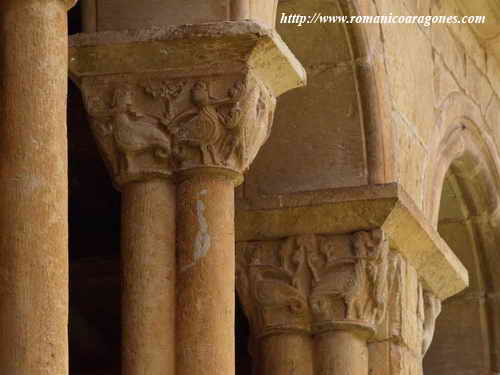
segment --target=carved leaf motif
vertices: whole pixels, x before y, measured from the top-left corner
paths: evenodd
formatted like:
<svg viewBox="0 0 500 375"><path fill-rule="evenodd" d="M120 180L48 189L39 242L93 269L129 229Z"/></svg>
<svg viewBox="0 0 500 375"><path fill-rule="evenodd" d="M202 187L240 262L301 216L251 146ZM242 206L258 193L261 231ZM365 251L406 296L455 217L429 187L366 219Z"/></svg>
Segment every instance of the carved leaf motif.
<svg viewBox="0 0 500 375"><path fill-rule="evenodd" d="M304 313L307 309L307 304L303 295L298 290L283 282L275 280L261 280L256 282L256 290L255 295L256 299L264 308L283 307L289 307L290 311L297 314Z"/></svg>

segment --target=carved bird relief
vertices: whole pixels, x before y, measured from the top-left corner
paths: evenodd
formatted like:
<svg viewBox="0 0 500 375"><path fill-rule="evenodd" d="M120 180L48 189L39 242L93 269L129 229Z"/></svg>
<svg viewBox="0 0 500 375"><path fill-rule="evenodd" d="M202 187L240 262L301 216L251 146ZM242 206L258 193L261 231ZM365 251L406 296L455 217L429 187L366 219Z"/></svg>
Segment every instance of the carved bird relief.
<svg viewBox="0 0 500 375"><path fill-rule="evenodd" d="M168 159L171 149L171 142L169 136L163 132L157 127L159 120L153 117L144 114L133 107L132 93L128 90L124 89L117 89L113 99L111 120L108 124L107 132L112 135L116 149L120 153L121 157L118 161L119 174L127 173L134 169L134 156L141 153L152 151L156 157L163 159Z"/></svg>
<svg viewBox="0 0 500 375"><path fill-rule="evenodd" d="M244 296L252 301L246 306L253 306L255 316L263 313L261 325L264 329L270 324L276 325L280 322L289 321L312 330L330 329L335 325L344 323L357 324L373 332L385 315L387 301L388 285L392 285L388 272L390 259L388 243L384 238L382 232L376 230L369 232L357 232L350 237L336 242L327 237L310 234L289 237L281 243L280 248L268 253L274 254L275 259L267 255L266 261L260 260L259 252L249 246L253 256L244 261L246 270L239 269L248 276L240 286L252 291Z"/></svg>

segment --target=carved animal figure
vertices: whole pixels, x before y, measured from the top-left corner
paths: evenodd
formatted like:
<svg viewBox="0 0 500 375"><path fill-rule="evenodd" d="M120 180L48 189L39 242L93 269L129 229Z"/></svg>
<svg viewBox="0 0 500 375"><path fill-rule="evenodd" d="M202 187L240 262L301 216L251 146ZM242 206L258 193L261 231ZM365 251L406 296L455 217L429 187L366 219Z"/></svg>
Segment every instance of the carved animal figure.
<svg viewBox="0 0 500 375"><path fill-rule="evenodd" d="M196 105L197 109L188 111L181 114L175 118L172 124L181 123L181 127L174 127L172 130L176 137L176 142L186 143L199 148L201 153L202 163L209 164L222 165L227 155L221 155L224 147L226 130L225 129L227 120L216 110L218 105L234 102L232 98L215 99L210 96L208 84L200 80L193 86L191 94L193 103Z"/></svg>
<svg viewBox="0 0 500 375"><path fill-rule="evenodd" d="M155 126L158 120L134 110L132 106L132 97L129 91L118 90L115 94L111 130L115 146L122 156L122 159L118 161L120 173L127 172L133 169L133 164L134 156L140 153L149 151L153 151L156 156L164 159L168 158L171 148L171 142L168 136Z"/></svg>

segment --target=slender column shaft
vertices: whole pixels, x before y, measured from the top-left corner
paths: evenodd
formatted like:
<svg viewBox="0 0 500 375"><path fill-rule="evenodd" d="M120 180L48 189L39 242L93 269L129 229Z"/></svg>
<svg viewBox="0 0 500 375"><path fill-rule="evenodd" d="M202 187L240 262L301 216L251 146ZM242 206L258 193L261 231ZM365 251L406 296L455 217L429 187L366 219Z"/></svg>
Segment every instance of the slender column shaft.
<svg viewBox="0 0 500 375"><path fill-rule="evenodd" d="M276 335L268 336L260 340L260 359L256 365L257 371L253 371L255 375L263 374L266 375L287 375L291 374L310 375L314 375L313 364L313 358L312 341L310 336L291 333L284 333Z"/></svg>
<svg viewBox="0 0 500 375"><path fill-rule="evenodd" d="M323 375L368 375L368 350L366 338L354 331L348 330L333 330L316 336L316 361L318 368L318 374Z"/></svg>
<svg viewBox="0 0 500 375"><path fill-rule="evenodd" d="M122 370L124 375L159 375L175 373L175 204L175 185L166 179L155 179L142 182L130 183L124 186L122 193L122 268L123 275L122 306L122 346Z"/></svg>
<svg viewBox="0 0 500 375"><path fill-rule="evenodd" d="M2 0L0 5L0 148L2 155L0 162L0 323L0 373L12 375L68 375L68 253L66 104L67 94L67 4L60 0L31 1L25 0Z"/></svg>
<svg viewBox="0 0 500 375"><path fill-rule="evenodd" d="M231 375L235 373L235 352L234 325L235 303L235 255L234 232L234 183L228 178L221 175L199 173L179 183L177 192L178 232L177 317L177 375L193 375L216 374Z"/></svg>

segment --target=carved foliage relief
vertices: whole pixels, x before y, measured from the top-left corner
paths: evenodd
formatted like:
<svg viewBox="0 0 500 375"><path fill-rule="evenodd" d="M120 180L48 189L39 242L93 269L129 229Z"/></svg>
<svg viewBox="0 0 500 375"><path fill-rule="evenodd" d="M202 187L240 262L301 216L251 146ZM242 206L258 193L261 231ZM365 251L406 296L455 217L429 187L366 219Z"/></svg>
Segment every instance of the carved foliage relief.
<svg viewBox="0 0 500 375"><path fill-rule="evenodd" d="M292 237L279 241L268 241L240 244L237 253L237 284L238 294L247 314L250 318L253 332L259 337L276 331L293 330L314 333L350 326L373 332L384 317L391 278L388 271L392 257L389 251L388 243L379 229L369 232L359 232L352 235L304 235Z"/></svg>
<svg viewBox="0 0 500 375"><path fill-rule="evenodd" d="M163 176L172 174L177 170L206 166L229 168L241 172L247 168L270 133L275 105L275 99L264 85L249 75L235 75L235 76L168 79L160 76L137 78L133 81L131 77L93 78L83 82L84 100L91 120L92 128L108 166L118 185L153 175Z"/></svg>

